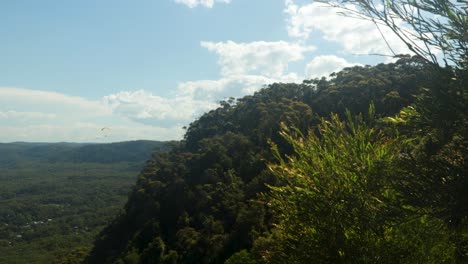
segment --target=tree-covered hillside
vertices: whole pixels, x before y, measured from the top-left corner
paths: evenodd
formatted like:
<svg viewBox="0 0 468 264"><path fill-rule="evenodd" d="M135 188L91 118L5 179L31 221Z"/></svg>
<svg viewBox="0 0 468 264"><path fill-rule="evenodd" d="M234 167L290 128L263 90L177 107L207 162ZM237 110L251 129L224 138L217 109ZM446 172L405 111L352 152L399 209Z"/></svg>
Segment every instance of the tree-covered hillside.
<svg viewBox="0 0 468 264"><path fill-rule="evenodd" d="M218 109L208 112L190 125L183 140L169 152L155 156L142 171L122 213L100 233L86 263L323 263L468 263L468 180L465 159L467 155L468 21L466 1L424 0L411 1L357 0L322 1L329 5L341 8L342 14L372 21L377 27L388 27L416 56L393 56L399 61L381 65L348 68L321 79L307 80L300 84L272 84L251 96L223 101Z"/></svg>
<svg viewBox="0 0 468 264"><path fill-rule="evenodd" d="M169 147L168 143L151 141L135 141L106 144L44 143L14 143L0 144L0 253L0 263L60 263L71 259L78 260L86 255L91 247L94 237L121 209L137 175L154 152L167 151Z"/></svg>
<svg viewBox="0 0 468 264"><path fill-rule="evenodd" d="M190 125L183 141L171 151L155 156L140 174L122 214L101 232L86 262L93 263L225 263L308 263L315 258L319 263L380 262L390 261L395 258L419 261L427 249L434 254L427 254L428 261L441 260L449 262L462 255L466 245L466 208L461 199L466 198L460 188L466 187L461 151L467 148L459 143L466 120L456 116L442 139L437 133L424 134L431 128L439 130L427 120L436 108L427 101L439 102L429 91L437 91L454 77L448 71L444 76L433 65L418 57L403 57L394 63L348 68L325 79L308 80L301 84L272 84L251 96L223 101L218 109L208 112ZM320 155L310 161L312 166L322 166L320 170L297 171L293 162L302 159L303 150ZM300 178L322 175L324 182L291 182L292 173ZM464 119L465 114L457 103L465 99L449 102ZM366 186L352 178L365 176ZM419 228L415 233L403 236L410 228ZM421 246L414 245L414 239L419 239ZM329 150L332 159L320 156L327 154ZM448 162L448 167L440 167L442 162ZM402 143L387 146L394 141ZM363 115L354 121L355 115ZM452 122L445 119L439 122Z"/></svg>

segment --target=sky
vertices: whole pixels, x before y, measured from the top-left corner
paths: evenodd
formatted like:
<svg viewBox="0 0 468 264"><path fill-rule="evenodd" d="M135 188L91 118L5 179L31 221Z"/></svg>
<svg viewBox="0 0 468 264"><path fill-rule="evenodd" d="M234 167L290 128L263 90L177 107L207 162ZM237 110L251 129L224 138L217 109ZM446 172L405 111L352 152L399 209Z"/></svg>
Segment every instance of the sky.
<svg viewBox="0 0 468 264"><path fill-rule="evenodd" d="M388 61L388 58L371 54L391 54L376 27L368 22L338 15L336 10L311 1L297 0L89 0L72 1L51 0L0 1L0 142L111 142L142 139L157 140L177 140L183 137L183 128L207 111L217 107L219 101L229 97L240 97L251 94L268 84L276 82L301 82L305 79L326 76L345 67L356 65L371 65ZM408 53L406 47L386 29L381 29L395 53Z"/></svg>

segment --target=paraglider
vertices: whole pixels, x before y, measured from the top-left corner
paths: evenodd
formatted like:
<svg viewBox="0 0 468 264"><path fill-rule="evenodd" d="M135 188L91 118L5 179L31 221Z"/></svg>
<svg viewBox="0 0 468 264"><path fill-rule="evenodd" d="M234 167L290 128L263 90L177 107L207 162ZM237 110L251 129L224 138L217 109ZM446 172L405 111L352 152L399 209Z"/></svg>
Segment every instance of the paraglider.
<svg viewBox="0 0 468 264"><path fill-rule="evenodd" d="M107 138L108 136L108 134L104 132L107 130L109 131L112 129L108 127L103 127L100 129L101 133L105 133L102 135L102 137Z"/></svg>

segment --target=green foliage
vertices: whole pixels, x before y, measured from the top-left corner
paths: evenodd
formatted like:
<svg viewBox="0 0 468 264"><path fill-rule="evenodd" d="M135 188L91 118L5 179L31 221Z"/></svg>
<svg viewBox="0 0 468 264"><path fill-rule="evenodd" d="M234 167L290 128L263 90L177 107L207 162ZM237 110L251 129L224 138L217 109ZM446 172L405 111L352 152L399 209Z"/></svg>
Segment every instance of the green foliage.
<svg viewBox="0 0 468 264"><path fill-rule="evenodd" d="M250 253L246 250L241 250L241 251L236 253L224 262L226 264L255 264L257 263L253 258Z"/></svg>
<svg viewBox="0 0 468 264"><path fill-rule="evenodd" d="M394 176L402 172L395 162L402 148L400 141L388 137L372 125L372 105L370 115L371 125L364 122L361 115L354 117L348 112L346 121L341 121L336 114L328 120L324 118L319 126L319 136L311 130L306 138L299 133L284 126L282 134L294 148L295 154L284 161L274 145L273 149L279 161L278 165L270 164L270 169L282 180L283 185L271 187L271 198L270 203L278 220L275 232L275 242L263 256L267 263L441 263L454 262L454 246L446 233L448 229L444 223L402 203L402 195L392 182Z"/></svg>
<svg viewBox="0 0 468 264"><path fill-rule="evenodd" d="M467 233L468 197L466 193L468 186L465 161L468 146L465 139L468 132L466 93L467 87L462 84L467 82L454 78L454 72L441 69L435 75L435 88L423 90L412 108L403 109L396 117L385 120L395 126L401 131L400 135L411 143L399 161L399 166L405 169L405 173L395 177L399 188L403 193L407 203L419 208L423 208L432 215L442 220L450 227L449 231L453 239L457 244L457 255L460 262L467 259L468 245Z"/></svg>
<svg viewBox="0 0 468 264"><path fill-rule="evenodd" d="M412 194L417 193L422 202L432 196L421 191L411 193L409 188L426 176L415 177L403 162L405 157L411 153L421 136L415 129L415 121L426 115L420 110L419 101L424 89L433 90L442 83L436 81L437 70L419 57L401 57L397 62L372 66L347 68L324 79L308 80L301 84L273 84L250 96L221 102L221 107L205 114L190 125L183 141L174 144L170 152L155 155L142 170L123 210L98 236L86 262L91 263L114 263L134 259L141 263L222 263L251 257L258 263L272 262L276 259L278 263L310 263L312 254L317 257L313 261L371 262L375 263L450 262L463 249L464 233L454 229L424 204L414 204ZM279 156L284 162L272 171L267 165L273 163ZM278 190L269 201L267 185ZM279 168L289 168L289 159L296 160L289 174ZM367 112L372 101L374 106L369 115L358 115ZM274 142L276 152L271 151L269 142ZM282 136L287 127L296 127ZM310 184L317 184L316 189L310 189ZM401 110L407 114L395 116ZM298 188L287 187L298 183ZM300 148L314 145L313 149Z"/></svg>
<svg viewBox="0 0 468 264"><path fill-rule="evenodd" d="M401 152L397 162L401 172L392 177L393 187L401 193L401 203L422 212L435 221L442 221L450 240L446 245L455 244L455 262L468 262L467 218L468 212L468 196L466 192L468 185L468 179L464 162L468 147L466 143L467 128L468 50L468 21L466 1L424 0L409 1L405 0L385 1L364 0L338 1L318 0L335 7L340 7L343 15L371 21L378 27L386 26L406 44L408 48L423 60L432 63L433 70L429 77L431 85L424 85L413 106L402 109L397 116L386 118L384 123L396 125L400 130L401 139L411 143ZM436 56L435 50L442 51L445 68L441 67L441 58ZM388 94L390 99L398 95L393 92ZM426 246L414 247L414 253ZM439 259L433 262L445 262L449 259ZM421 256L420 261L429 261ZM419 235L424 236L422 229Z"/></svg>

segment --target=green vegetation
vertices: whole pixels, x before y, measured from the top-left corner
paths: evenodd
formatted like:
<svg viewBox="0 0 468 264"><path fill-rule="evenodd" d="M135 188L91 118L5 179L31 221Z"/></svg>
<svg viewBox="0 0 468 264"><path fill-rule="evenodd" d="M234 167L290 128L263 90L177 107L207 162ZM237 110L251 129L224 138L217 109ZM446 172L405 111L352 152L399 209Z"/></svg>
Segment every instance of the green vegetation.
<svg viewBox="0 0 468 264"><path fill-rule="evenodd" d="M275 148L280 163L271 165L271 169L285 184L272 188L270 203L278 218L278 223L272 235L274 239L269 246L269 253L264 255L267 263L306 263L313 259L320 263L455 263L456 242L450 239L451 230L440 217L435 217L427 207L420 208L407 201L399 177L409 172L400 165L404 162L405 151L404 142L397 137L386 136L374 123L371 106L369 120L365 123L361 115L354 117L348 112L345 121L341 121L337 115L332 115L329 121L324 119L318 127L320 138L311 130L306 137L285 127L283 133L284 137L294 146L295 155L284 160Z"/></svg>
<svg viewBox="0 0 468 264"><path fill-rule="evenodd" d="M401 56L393 63L347 68L326 78L306 80L301 84L272 84L251 96L223 101L218 109L206 113L188 127L184 140L173 144L171 150L154 155L140 173L124 207L98 235L91 250L82 243L96 232L116 212L130 183L119 185L119 179L126 179L127 165L111 153L92 169L81 163L72 173L61 173L67 180L51 186L36 179L38 171L50 177L49 167L34 160L34 177L23 172L14 178L37 180L29 185L8 182L12 187L4 188L4 199L15 202L1 214L9 224L2 230L10 239L1 241L12 250L34 250L20 241L28 239L46 248L62 262L77 263L87 253L85 263L466 263L468 259L468 184L465 161L467 150L467 94L468 82L466 30L468 26L467 12L450 1L434 0L408 1L382 1L382 6L374 5L376 1L352 0L357 9L349 9L347 0L342 2L344 10L392 29L418 56ZM408 36L408 30L397 27L399 18L409 24L424 45L418 47ZM430 46L441 49L448 62L441 67ZM34 240L36 232L48 232L59 237L44 241ZM57 241L74 249L66 254L55 247ZM31 222L51 216L54 220L32 226ZM35 198L35 188L50 188ZM27 208L36 198L38 203L21 214L19 208ZM9 161L16 170L28 167ZM71 166L76 163L61 161L57 166ZM119 196L104 196L107 192L120 191ZM22 193L31 196L21 203ZM438 22L427 15L444 18ZM65 202L60 196L74 198ZM116 178L105 177L116 172ZM91 193L100 199L89 199ZM15 254L8 261L15 261Z"/></svg>
<svg viewBox="0 0 468 264"><path fill-rule="evenodd" d="M159 142L143 141L107 144L77 144L61 143L55 144L33 143L18 143L0 144L0 252L0 263L50 263L83 258L90 249L95 235L118 214L126 199L127 195L135 181L135 177L155 150L166 150L168 147Z"/></svg>
<svg viewBox="0 0 468 264"><path fill-rule="evenodd" d="M170 152L155 156L142 171L122 213L100 233L86 262L91 263L466 263L468 259L468 182L464 160L467 152L467 96L468 80L467 57L468 51L466 1L423 0L419 1L388 1L353 0L349 1L323 1L342 8L344 14L370 20L378 26L388 26L417 56L412 57L399 55L396 63L347 68L326 78L305 81L301 84L273 84L250 96L221 102L221 107L205 114L190 125L183 141ZM441 67L433 49L439 49L444 57L445 66Z"/></svg>
<svg viewBox="0 0 468 264"><path fill-rule="evenodd" d="M460 143L466 126L465 113L458 103L465 99L435 97L430 93L452 84L450 71L439 71L430 63L418 57L403 57L395 63L347 68L328 79L307 80L302 84L272 84L251 96L222 102L220 108L207 113L190 125L183 141L170 152L155 156L141 173L122 214L101 232L86 262L93 263L367 263L453 263L465 257L467 237L466 201L462 151L467 147ZM445 118L438 128L433 117L441 99L453 105L451 119ZM437 131L447 124L450 129L446 128L443 141Z"/></svg>

